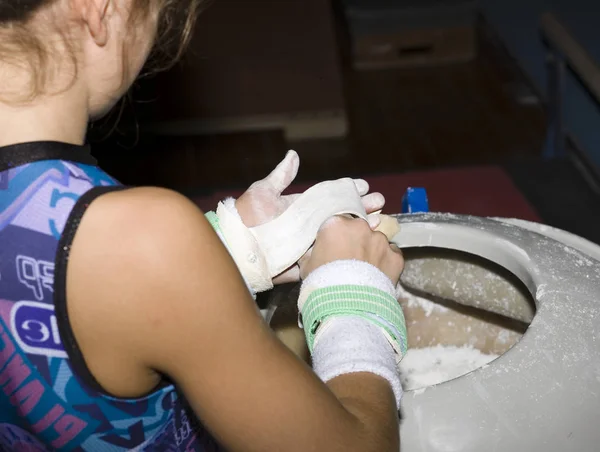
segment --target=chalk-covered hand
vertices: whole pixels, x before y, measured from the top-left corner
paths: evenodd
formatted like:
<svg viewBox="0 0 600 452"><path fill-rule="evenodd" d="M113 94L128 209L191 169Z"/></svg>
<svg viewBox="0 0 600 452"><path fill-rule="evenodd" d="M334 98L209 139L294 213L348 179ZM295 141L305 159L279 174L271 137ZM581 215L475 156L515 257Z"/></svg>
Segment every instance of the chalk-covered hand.
<svg viewBox="0 0 600 452"><path fill-rule="evenodd" d="M286 195L282 194L296 178L298 172L300 161L298 154L294 151L288 151L285 157L267 177L252 184L235 202L235 206L245 226L249 228L264 224L276 218L284 212L301 194L292 194ZM385 199L381 193L372 193L368 194L369 186L365 180L355 178L354 182L367 214L379 211L384 207ZM300 277L299 266L295 263L293 266L272 280L276 284L299 281ZM378 216L371 216L369 220L372 228L378 227ZM295 239L290 236L290 240Z"/></svg>

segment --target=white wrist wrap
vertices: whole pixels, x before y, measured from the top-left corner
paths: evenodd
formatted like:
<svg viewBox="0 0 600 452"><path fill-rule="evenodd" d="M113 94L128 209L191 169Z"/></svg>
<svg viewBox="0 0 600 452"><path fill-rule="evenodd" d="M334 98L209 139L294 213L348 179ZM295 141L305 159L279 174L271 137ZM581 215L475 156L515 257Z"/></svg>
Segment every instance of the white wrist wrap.
<svg viewBox="0 0 600 452"><path fill-rule="evenodd" d="M375 374L385 379L390 383L396 399L398 407L403 393L400 378L396 365L395 352L379 327L360 317L348 317L338 317L328 320L319 330L317 334L319 338L315 343L312 355L313 368L316 374L325 382L344 374L350 373L365 372Z"/></svg>
<svg viewBox="0 0 600 452"><path fill-rule="evenodd" d="M312 354L315 371L325 381L348 372L372 372L388 380L399 402L402 392L397 367L407 349L405 322L401 307L395 296L396 290L388 277L375 267L365 262L348 260L333 262L319 267L309 275L302 285L298 302L301 319L300 326L304 327L308 346Z"/></svg>
<svg viewBox="0 0 600 452"><path fill-rule="evenodd" d="M334 181L329 181L314 185L297 198L281 215L271 221L253 228L247 228L237 212L234 200L230 198L219 204L216 213L220 230L227 244L231 254L242 274L254 292L260 292L273 288L272 279L296 263L314 242L318 231L325 221L336 215L350 214L367 220L367 215L353 179L345 178Z"/></svg>

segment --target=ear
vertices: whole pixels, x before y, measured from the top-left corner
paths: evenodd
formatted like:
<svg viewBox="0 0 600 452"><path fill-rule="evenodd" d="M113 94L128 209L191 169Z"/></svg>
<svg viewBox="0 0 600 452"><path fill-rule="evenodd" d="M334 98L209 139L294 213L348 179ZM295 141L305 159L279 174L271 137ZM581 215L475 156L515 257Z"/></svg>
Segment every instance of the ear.
<svg viewBox="0 0 600 452"><path fill-rule="evenodd" d="M108 42L107 12L111 0L74 0L77 11L81 19L83 19L92 38L97 45L102 47Z"/></svg>

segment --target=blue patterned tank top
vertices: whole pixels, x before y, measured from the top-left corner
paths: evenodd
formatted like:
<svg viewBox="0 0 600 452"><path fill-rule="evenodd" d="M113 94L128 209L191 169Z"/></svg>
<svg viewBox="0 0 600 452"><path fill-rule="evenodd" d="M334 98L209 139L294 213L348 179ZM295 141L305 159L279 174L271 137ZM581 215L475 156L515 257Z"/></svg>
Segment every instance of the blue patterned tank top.
<svg viewBox="0 0 600 452"><path fill-rule="evenodd" d="M199 423L180 392L166 380L145 397L130 399L114 397L104 391L87 368L69 324L65 295L68 254L79 223L87 208L97 197L107 192L125 188L98 168L87 147L54 142L32 142L0 148L0 451L89 451L118 452L131 450L164 452L175 451L221 451L215 441Z"/></svg>

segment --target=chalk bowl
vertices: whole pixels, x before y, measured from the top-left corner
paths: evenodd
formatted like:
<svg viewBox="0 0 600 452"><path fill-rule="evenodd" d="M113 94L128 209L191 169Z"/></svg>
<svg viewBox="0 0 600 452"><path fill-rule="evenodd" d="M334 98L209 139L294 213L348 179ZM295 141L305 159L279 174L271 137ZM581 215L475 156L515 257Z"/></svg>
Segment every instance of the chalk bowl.
<svg viewBox="0 0 600 452"><path fill-rule="evenodd" d="M400 366L400 373L405 391L417 390L459 377L490 363L515 345L524 334L535 313L535 303L522 282L504 268L488 260L463 252L438 248L410 248L404 250L406 265L399 290L399 297L406 319L409 349Z"/></svg>

